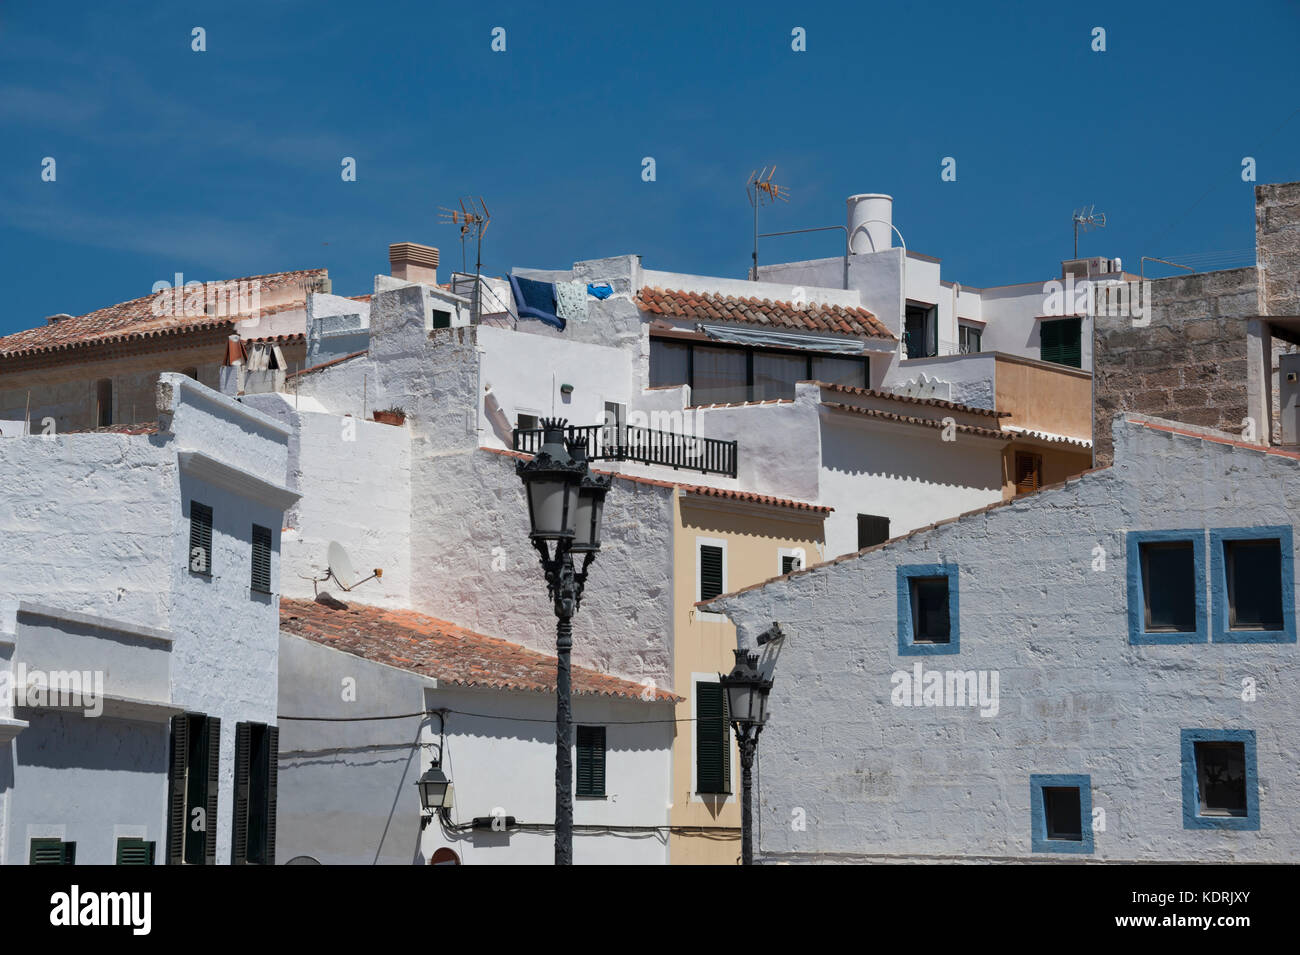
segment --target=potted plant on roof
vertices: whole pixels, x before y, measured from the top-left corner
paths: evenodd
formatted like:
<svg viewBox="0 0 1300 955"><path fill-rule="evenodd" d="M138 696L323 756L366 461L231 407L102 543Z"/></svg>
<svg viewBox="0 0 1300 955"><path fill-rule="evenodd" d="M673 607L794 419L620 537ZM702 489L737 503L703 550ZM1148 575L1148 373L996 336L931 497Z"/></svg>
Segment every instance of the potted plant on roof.
<svg viewBox="0 0 1300 955"><path fill-rule="evenodd" d="M378 422L396 426L402 426L406 418L406 414L405 410L397 406L392 406L385 409L376 409L373 413L373 420Z"/></svg>

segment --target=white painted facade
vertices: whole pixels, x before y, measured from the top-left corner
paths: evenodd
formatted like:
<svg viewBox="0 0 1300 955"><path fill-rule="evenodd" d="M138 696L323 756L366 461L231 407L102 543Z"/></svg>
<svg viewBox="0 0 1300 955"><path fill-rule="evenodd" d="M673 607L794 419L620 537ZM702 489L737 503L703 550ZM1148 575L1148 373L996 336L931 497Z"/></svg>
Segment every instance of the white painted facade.
<svg viewBox="0 0 1300 955"><path fill-rule="evenodd" d="M54 834L78 844L77 863L112 864L117 835L139 836L157 843L156 861L165 860L169 717L186 710L222 718L216 858L230 860L235 722L276 723L278 597L253 592L250 585L251 524L272 528L272 589L279 574L279 533L283 513L296 497L285 485L288 434L277 422L178 374L163 374L158 387L159 433L142 435L99 433L25 437L0 443L0 476L7 490L0 511L0 672L10 683L20 671L95 671L103 676L103 715L89 716L82 709L14 708L15 697L0 704L0 861L26 863L30 838ZM211 576L194 575L189 568L189 503L196 499L214 509Z"/></svg>
<svg viewBox="0 0 1300 955"><path fill-rule="evenodd" d="M1116 465L1023 498L714 602L737 624L740 645L761 651L775 684L759 749L758 853L769 861L963 860L1281 862L1295 857L1300 804L1291 779L1300 714L1296 701L1292 527L1300 507L1295 458L1235 444L1230 436L1131 416L1115 420ZM1218 528L1285 528L1282 575L1290 632L1271 642L1133 643L1130 638L1130 534L1183 529L1209 552L1194 586L1207 592L1209 620L1223 613L1212 532ZM1250 777L1258 828L1230 829L1185 822L1183 730L1251 733L1257 753ZM911 655L900 650L899 568L952 564L957 582L958 652ZM1057 855L1033 846L1031 775L1066 774L1087 777L1092 806L1092 852ZM996 707L907 705L897 691L918 664L926 671L998 675ZM787 636L780 644L755 645L775 620Z"/></svg>

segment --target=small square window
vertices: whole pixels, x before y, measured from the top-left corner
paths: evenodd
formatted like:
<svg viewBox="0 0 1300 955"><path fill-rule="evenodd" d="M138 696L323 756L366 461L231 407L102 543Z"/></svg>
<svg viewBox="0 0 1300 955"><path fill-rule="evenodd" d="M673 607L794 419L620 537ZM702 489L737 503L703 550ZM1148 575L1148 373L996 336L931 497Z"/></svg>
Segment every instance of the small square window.
<svg viewBox="0 0 1300 955"><path fill-rule="evenodd" d="M1257 831L1260 827L1255 733L1251 730L1221 730L1183 729L1181 733L1181 744L1184 829L1224 829Z"/></svg>
<svg viewBox="0 0 1300 955"><path fill-rule="evenodd" d="M1254 527L1217 529L1210 530L1210 543L1213 616L1212 640L1224 643L1296 643L1293 538L1291 525Z"/></svg>
<svg viewBox="0 0 1300 955"><path fill-rule="evenodd" d="M1091 854L1094 850L1094 836L1092 824L1091 776L1078 774L1035 774L1030 776L1031 843L1033 852Z"/></svg>
<svg viewBox="0 0 1300 955"><path fill-rule="evenodd" d="M1130 531L1125 534L1129 640L1133 644L1203 643L1208 641L1209 628L1205 565L1206 533L1205 529L1180 529L1176 530Z"/></svg>
<svg viewBox="0 0 1300 955"><path fill-rule="evenodd" d="M948 607L948 581L946 577L912 578L910 582L912 609L913 639L914 643L948 643L950 638Z"/></svg>
<svg viewBox="0 0 1300 955"><path fill-rule="evenodd" d="M901 565L897 569L898 605L898 639L900 655L933 654L954 654L959 652L958 587L957 566L953 564L933 564L929 565Z"/></svg>
<svg viewBox="0 0 1300 955"><path fill-rule="evenodd" d="M1196 628L1195 596L1197 589L1193 543L1189 541L1181 542L1147 542L1140 546L1144 608L1145 629L1149 632L1194 632Z"/></svg>

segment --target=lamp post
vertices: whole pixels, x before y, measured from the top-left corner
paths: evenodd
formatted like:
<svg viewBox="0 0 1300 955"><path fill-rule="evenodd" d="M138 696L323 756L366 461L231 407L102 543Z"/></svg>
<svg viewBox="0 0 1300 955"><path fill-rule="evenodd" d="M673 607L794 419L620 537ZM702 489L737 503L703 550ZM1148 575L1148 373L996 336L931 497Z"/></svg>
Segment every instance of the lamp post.
<svg viewBox="0 0 1300 955"><path fill-rule="evenodd" d="M726 694L732 726L736 734L742 766L742 865L753 865L752 786L752 768L759 736L767 717L767 703L772 681L762 677L757 668L758 654L737 648L734 652L736 663L730 674L720 676L720 681Z"/></svg>
<svg viewBox="0 0 1300 955"><path fill-rule="evenodd" d="M517 472L524 482L531 524L530 539L538 551L557 620L557 669L555 865L572 865L572 744L571 679L572 617L580 606L588 570L600 548L600 532L604 500L612 479L593 475L588 470L586 440L580 437L565 442L566 420L543 419L543 445L531 460L517 464ZM582 569L574 569L574 555L582 554Z"/></svg>

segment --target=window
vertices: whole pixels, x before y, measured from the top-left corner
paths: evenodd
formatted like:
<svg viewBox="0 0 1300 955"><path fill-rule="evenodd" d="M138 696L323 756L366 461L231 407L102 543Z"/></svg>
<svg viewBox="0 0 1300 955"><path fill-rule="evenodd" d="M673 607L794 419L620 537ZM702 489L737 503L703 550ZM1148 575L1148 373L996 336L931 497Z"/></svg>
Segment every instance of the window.
<svg viewBox="0 0 1300 955"><path fill-rule="evenodd" d="M603 448L616 448L626 445L626 405L613 402L604 402L604 415L601 439ZM589 449L589 454L594 453L595 449Z"/></svg>
<svg viewBox="0 0 1300 955"><path fill-rule="evenodd" d="M169 768L167 864L215 864L220 755L220 718L191 713L174 716L171 721L171 755Z"/></svg>
<svg viewBox="0 0 1300 955"><path fill-rule="evenodd" d="M1016 491L1017 495L1029 493L1039 490L1042 485L1042 455L1024 452L1015 452L1015 469Z"/></svg>
<svg viewBox="0 0 1300 955"><path fill-rule="evenodd" d="M212 574L211 558L212 548L213 513L212 508L196 501L190 501L190 512L189 568L192 572L208 576Z"/></svg>
<svg viewBox="0 0 1300 955"><path fill-rule="evenodd" d="M431 325L432 329L443 329L451 327L451 312L445 310L431 309Z"/></svg>
<svg viewBox="0 0 1300 955"><path fill-rule="evenodd" d="M906 306L905 313L904 342L906 358L915 358L932 357L937 355L937 311L934 305L922 304L909 301Z"/></svg>
<svg viewBox="0 0 1300 955"><path fill-rule="evenodd" d="M749 379L748 356L745 350L698 346L693 346L693 361L692 403L696 405L743 402L749 398Z"/></svg>
<svg viewBox="0 0 1300 955"><path fill-rule="evenodd" d="M1215 529L1211 531L1211 576L1214 592L1213 641L1227 643L1267 642L1296 643L1294 603L1294 562L1291 526L1282 525L1253 528Z"/></svg>
<svg viewBox="0 0 1300 955"><path fill-rule="evenodd" d="M1030 777L1031 822L1031 846L1033 852L1072 853L1089 854L1094 851L1094 837L1092 827L1092 805L1090 776L1074 774L1035 774Z"/></svg>
<svg viewBox="0 0 1300 955"><path fill-rule="evenodd" d="M779 556L780 575L784 575L804 569L806 565L806 552L803 547L797 548L780 548L778 552Z"/></svg>
<svg viewBox="0 0 1300 955"><path fill-rule="evenodd" d="M890 522L887 517L863 514L858 514L857 518L858 530L858 546L859 550L879 544L889 539L889 528Z"/></svg>
<svg viewBox="0 0 1300 955"><path fill-rule="evenodd" d="M862 357L829 355L779 349L696 344L652 337L650 357L650 387L689 385L692 389L692 405L794 397L796 382L816 380L838 385L864 388L869 386L869 359Z"/></svg>
<svg viewBox="0 0 1300 955"><path fill-rule="evenodd" d="M276 806L278 775L278 727L258 723L242 722L236 725L233 829L232 834L232 864L250 864L273 865L275 860Z"/></svg>
<svg viewBox="0 0 1300 955"><path fill-rule="evenodd" d="M1183 799L1183 821L1185 829L1213 829L1259 830L1259 822L1255 732L1248 730L1214 730L1182 729L1181 736Z"/></svg>
<svg viewBox="0 0 1300 955"><path fill-rule="evenodd" d="M696 791L705 794L730 794L730 729L726 708L726 696L720 683L700 681L695 683L696 697Z"/></svg>
<svg viewBox="0 0 1300 955"><path fill-rule="evenodd" d="M100 379L96 385L96 420L98 428L113 425L113 384L111 379Z"/></svg>
<svg viewBox="0 0 1300 955"><path fill-rule="evenodd" d="M29 865L75 865L76 842L65 842L58 838L34 838L30 840Z"/></svg>
<svg viewBox="0 0 1300 955"><path fill-rule="evenodd" d="M813 356L811 360L811 371L809 377L812 380L849 387L864 388L870 387L867 378L867 362L859 358L846 358Z"/></svg>
<svg viewBox="0 0 1300 955"><path fill-rule="evenodd" d="M116 842L116 865L155 865L155 842L137 838L118 838Z"/></svg>
<svg viewBox="0 0 1300 955"><path fill-rule="evenodd" d="M1077 317L1053 320L1040 321L1040 356L1042 361L1057 363L1077 368L1081 368L1081 331L1082 319Z"/></svg>
<svg viewBox="0 0 1300 955"><path fill-rule="evenodd" d="M582 797L605 797L606 728L602 726L585 726L579 725L576 729L577 755L576 762L577 784L576 795Z"/></svg>
<svg viewBox="0 0 1300 955"><path fill-rule="evenodd" d="M959 350L961 354L975 354L981 351L982 329L967 325L959 325L958 331L959 335Z"/></svg>
<svg viewBox="0 0 1300 955"><path fill-rule="evenodd" d="M904 565L897 568L898 604L898 631L899 653L903 655L932 654L953 654L959 652L957 564L932 564L927 565Z"/></svg>
<svg viewBox="0 0 1300 955"><path fill-rule="evenodd" d="M712 599L725 592L725 546L720 542L710 544L700 543L698 549L697 590L697 600L702 601Z"/></svg>
<svg viewBox="0 0 1300 955"><path fill-rule="evenodd" d="M518 413L516 421L516 431L530 431L539 429L539 419L537 415L532 414Z"/></svg>
<svg viewBox="0 0 1300 955"><path fill-rule="evenodd" d="M254 524L252 528L252 560L251 589L257 593L271 594L271 560L273 544L272 529Z"/></svg>
<svg viewBox="0 0 1300 955"><path fill-rule="evenodd" d="M1172 530L1168 531L1129 531L1126 536L1129 638L1131 644L1185 643L1206 642L1208 638L1208 621L1205 585L1205 532L1201 530Z"/></svg>

